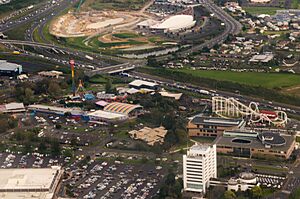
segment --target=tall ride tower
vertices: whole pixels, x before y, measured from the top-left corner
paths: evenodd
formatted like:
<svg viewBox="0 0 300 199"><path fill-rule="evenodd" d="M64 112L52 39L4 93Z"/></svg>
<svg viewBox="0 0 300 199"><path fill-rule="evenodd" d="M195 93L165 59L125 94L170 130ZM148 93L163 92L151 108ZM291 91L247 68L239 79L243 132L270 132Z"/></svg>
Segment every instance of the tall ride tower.
<svg viewBox="0 0 300 199"><path fill-rule="evenodd" d="M73 95L74 97L76 93L75 78L75 74L74 69L75 61L74 60L70 60L69 64L70 63L71 70L72 84L72 89Z"/></svg>

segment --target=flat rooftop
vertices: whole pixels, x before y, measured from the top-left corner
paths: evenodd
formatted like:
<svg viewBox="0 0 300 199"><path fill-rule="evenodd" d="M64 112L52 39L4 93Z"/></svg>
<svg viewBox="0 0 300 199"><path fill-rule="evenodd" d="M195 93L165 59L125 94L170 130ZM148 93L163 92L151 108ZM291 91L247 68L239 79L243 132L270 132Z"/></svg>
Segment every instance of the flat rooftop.
<svg viewBox="0 0 300 199"><path fill-rule="evenodd" d="M265 146L259 138L255 137L246 137L248 138L242 137L228 137L220 136L213 142L218 146L224 146L237 147L262 149L266 149ZM281 137L285 140L285 144L280 146L273 146L272 145L271 150L273 149L279 151L287 151L290 147L294 141L294 140L293 136L285 135L281 135ZM243 142L238 142L240 140Z"/></svg>
<svg viewBox="0 0 300 199"><path fill-rule="evenodd" d="M209 117L197 116L193 118L191 122L195 124L199 124L203 125L205 124L210 125L227 126L237 126L244 120L240 119L227 119L215 117Z"/></svg>
<svg viewBox="0 0 300 199"><path fill-rule="evenodd" d="M37 190L37 191L42 189L46 191L51 189L51 185L55 180L59 171L60 167L57 167L57 169L47 168L35 169L31 168L21 169L0 169L0 191L5 191L9 192L11 190L16 190L16 189L20 190L24 189L24 191L29 190Z"/></svg>
<svg viewBox="0 0 300 199"><path fill-rule="evenodd" d="M15 71L17 70L22 66L14 63L7 62L6 60L5 60L0 60L0 70L5 71Z"/></svg>
<svg viewBox="0 0 300 199"><path fill-rule="evenodd" d="M108 119L120 119L125 118L123 119L127 118L127 115L118 113L111 112L107 111L97 110L97 111L89 113L88 112L88 116L103 118Z"/></svg>
<svg viewBox="0 0 300 199"><path fill-rule="evenodd" d="M130 83L129 84L129 85L138 87L143 86L145 86L154 87L159 85L155 83L142 80L135 80Z"/></svg>

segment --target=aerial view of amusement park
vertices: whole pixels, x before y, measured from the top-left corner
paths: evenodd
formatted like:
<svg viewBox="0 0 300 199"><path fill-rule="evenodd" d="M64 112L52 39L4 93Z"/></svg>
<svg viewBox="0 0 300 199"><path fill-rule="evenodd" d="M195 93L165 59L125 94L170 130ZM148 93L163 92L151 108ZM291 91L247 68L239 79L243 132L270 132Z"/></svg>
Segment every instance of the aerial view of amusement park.
<svg viewBox="0 0 300 199"><path fill-rule="evenodd" d="M0 199L7 199L181 199L300 199L300 0L0 0Z"/></svg>

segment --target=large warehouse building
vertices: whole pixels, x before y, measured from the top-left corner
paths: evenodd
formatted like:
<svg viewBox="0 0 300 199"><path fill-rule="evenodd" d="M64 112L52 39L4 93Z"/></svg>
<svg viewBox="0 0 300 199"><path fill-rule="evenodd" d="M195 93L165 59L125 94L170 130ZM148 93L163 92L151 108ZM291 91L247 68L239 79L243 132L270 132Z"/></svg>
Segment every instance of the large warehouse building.
<svg viewBox="0 0 300 199"><path fill-rule="evenodd" d="M46 168L36 169L38 168L30 169L0 169L0 198L3 199L23 198L30 199L36 198L43 199L50 199L54 198L54 194L57 189L59 182L62 177L63 171L60 166L54 166L50 168Z"/></svg>
<svg viewBox="0 0 300 199"><path fill-rule="evenodd" d="M0 75L16 76L22 73L22 66L17 64L8 62L5 60L0 60Z"/></svg>

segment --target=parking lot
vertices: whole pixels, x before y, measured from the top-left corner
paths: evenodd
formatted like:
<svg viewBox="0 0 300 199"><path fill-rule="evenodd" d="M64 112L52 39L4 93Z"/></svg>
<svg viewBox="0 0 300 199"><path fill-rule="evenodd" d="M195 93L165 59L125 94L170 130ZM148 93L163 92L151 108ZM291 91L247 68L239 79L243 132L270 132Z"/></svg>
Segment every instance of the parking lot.
<svg viewBox="0 0 300 199"><path fill-rule="evenodd" d="M81 168L73 168L70 172L70 178L64 181L64 185L71 185L71 192L78 198L99 198L103 199L110 198L150 198L156 194L159 189L160 182L164 176L161 167L155 167L155 165L143 164L127 164L117 161L113 162L103 161L95 161L91 160L87 165L83 165Z"/></svg>
<svg viewBox="0 0 300 199"><path fill-rule="evenodd" d="M259 174L255 174L257 175L258 183L259 183L263 186L265 186L269 188L276 188L280 189L283 185L286 178L284 177L275 176L269 175Z"/></svg>
<svg viewBox="0 0 300 199"><path fill-rule="evenodd" d="M49 157L45 157L44 155L38 153L26 154L26 155L7 153L0 153L0 168L4 169L5 168L43 168L50 167L56 165L61 165L71 160L69 158L63 159L64 158L54 159Z"/></svg>

